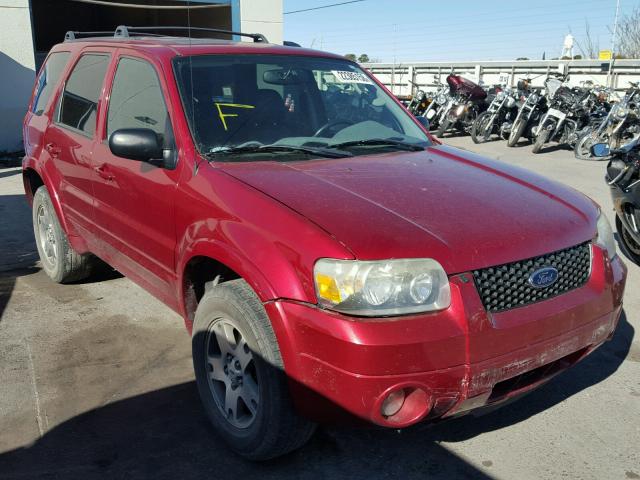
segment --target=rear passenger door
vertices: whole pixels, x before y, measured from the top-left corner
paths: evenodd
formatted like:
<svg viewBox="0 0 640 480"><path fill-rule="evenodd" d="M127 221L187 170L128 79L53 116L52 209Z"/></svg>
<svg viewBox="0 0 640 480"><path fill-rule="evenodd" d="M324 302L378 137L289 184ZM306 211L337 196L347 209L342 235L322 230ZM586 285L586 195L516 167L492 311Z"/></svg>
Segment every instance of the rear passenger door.
<svg viewBox="0 0 640 480"><path fill-rule="evenodd" d="M61 199L61 204L66 220L72 224L80 235L91 241L95 231L93 225L93 203L91 158L96 136L96 128L99 105L111 56L108 52L91 52L82 53L69 73L57 102L52 123L46 131L43 142L44 147L60 177L58 194Z"/></svg>
<svg viewBox="0 0 640 480"><path fill-rule="evenodd" d="M107 250L107 260L126 274L134 277L161 297L176 298L171 288L175 280L174 267L175 232L174 225L174 197L179 171L158 163L150 163L117 157L109 150L108 139L115 130L127 128L145 128L153 130L163 142L165 150L170 150L169 156L177 154L162 78L151 61L134 55L122 54L118 59L109 95L102 135L102 141L97 144L93 157L93 188L96 201L95 218L104 246Z"/></svg>

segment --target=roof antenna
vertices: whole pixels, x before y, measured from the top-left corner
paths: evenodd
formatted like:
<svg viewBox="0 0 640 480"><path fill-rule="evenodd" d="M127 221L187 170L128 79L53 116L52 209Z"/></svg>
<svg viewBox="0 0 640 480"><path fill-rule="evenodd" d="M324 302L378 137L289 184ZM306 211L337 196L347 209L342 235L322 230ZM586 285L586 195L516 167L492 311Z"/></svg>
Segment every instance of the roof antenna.
<svg viewBox="0 0 640 480"><path fill-rule="evenodd" d="M194 95L193 74L193 70L191 49L192 45L191 32L191 22L190 18L191 6L191 0L188 0L187 5L187 21L188 33L190 56L189 54L190 85L191 115L191 126L192 130L195 129L195 108ZM197 154L194 163L194 176L197 175L199 169L200 163L200 158Z"/></svg>

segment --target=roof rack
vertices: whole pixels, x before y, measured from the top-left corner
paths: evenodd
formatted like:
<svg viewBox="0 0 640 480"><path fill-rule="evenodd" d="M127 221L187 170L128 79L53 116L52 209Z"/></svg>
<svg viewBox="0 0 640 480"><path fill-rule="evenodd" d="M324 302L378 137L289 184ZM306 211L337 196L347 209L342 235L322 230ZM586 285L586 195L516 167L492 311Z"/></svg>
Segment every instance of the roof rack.
<svg viewBox="0 0 640 480"><path fill-rule="evenodd" d="M212 28L176 26L146 26L140 27L119 25L114 32L108 31L89 31L85 32L79 31L67 31L65 35L65 41L75 40L81 37L98 36L112 36L115 38L130 38L136 36L166 36L154 33L147 33L152 31L175 30L199 31L239 36L252 38L255 43L268 43L267 38L263 34L237 32L229 30Z"/></svg>

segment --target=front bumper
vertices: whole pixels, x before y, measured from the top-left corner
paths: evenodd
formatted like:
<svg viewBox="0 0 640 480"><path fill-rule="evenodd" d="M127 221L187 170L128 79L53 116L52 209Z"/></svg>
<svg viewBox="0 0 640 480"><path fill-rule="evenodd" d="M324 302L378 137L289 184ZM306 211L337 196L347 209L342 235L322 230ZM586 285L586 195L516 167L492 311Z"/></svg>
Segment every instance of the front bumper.
<svg viewBox="0 0 640 480"><path fill-rule="evenodd" d="M320 309L307 304L284 301L269 302L265 306L275 328L296 408L305 415L320 421L332 420L341 411L382 426L402 428L420 421L461 414L476 408L504 401L535 387L582 359L613 335L621 311L626 269L619 258L609 261L599 248L594 246L591 278L583 287L538 303L496 314L486 313L470 274L451 276L452 302L450 308L441 312L388 319L356 319ZM381 406L388 393L402 388L407 396L404 405L396 415L386 417L381 414Z"/></svg>

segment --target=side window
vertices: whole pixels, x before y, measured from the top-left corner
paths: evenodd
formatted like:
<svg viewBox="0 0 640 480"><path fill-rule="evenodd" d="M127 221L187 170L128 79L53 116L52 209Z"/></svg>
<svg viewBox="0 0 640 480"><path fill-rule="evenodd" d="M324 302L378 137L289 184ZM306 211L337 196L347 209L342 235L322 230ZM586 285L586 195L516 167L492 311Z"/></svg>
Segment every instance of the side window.
<svg viewBox="0 0 640 480"><path fill-rule="evenodd" d="M109 56L102 54L84 54L76 64L66 83L59 108L58 122L80 131L89 136L93 136L96 126L97 105L109 62Z"/></svg>
<svg viewBox="0 0 640 480"><path fill-rule="evenodd" d="M34 99L32 107L32 112L38 115L42 114L58 82L70 56L70 52L57 52L51 54L42 68L37 80L34 95Z"/></svg>
<svg viewBox="0 0 640 480"><path fill-rule="evenodd" d="M110 96L107 124L107 139L114 131L125 128L149 128L158 134L166 141L171 134L167 111L158 77L152 65L145 61L124 57L119 61Z"/></svg>

